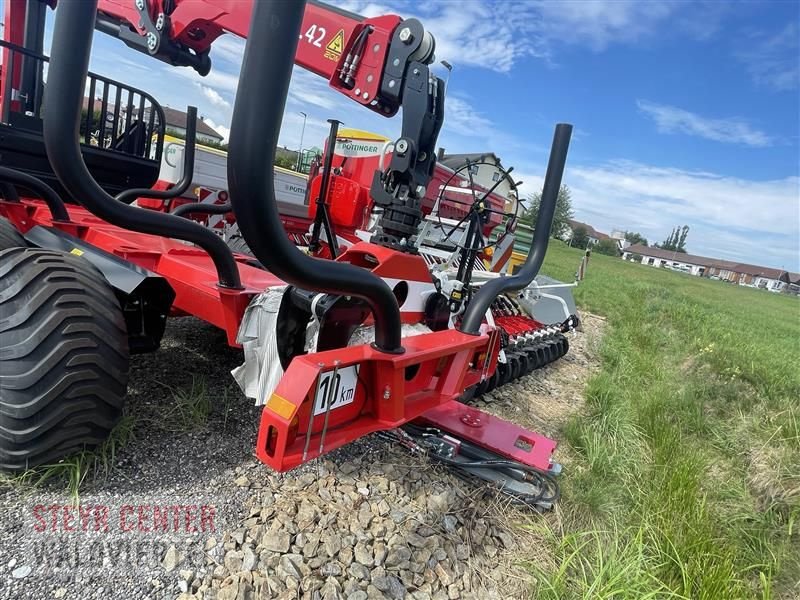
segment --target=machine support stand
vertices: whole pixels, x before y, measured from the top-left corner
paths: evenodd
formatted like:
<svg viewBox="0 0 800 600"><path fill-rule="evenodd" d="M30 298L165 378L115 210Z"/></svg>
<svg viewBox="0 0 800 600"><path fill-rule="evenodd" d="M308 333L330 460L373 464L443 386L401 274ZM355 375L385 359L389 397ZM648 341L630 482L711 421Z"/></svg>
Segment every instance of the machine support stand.
<svg viewBox="0 0 800 600"><path fill-rule="evenodd" d="M320 191L316 201L316 210L311 237L308 247L311 252L315 252L319 249L320 227L324 227L332 259L336 259L339 253L338 245L331 221L327 202L329 190L333 156L335 151L336 143L340 121L329 118L330 128L324 161Z"/></svg>

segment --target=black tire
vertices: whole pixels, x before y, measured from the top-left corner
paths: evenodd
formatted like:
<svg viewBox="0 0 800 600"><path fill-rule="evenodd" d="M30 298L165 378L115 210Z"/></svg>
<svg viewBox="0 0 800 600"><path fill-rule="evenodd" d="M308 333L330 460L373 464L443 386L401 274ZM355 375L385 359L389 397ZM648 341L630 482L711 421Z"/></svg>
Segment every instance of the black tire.
<svg viewBox="0 0 800 600"><path fill-rule="evenodd" d="M27 243L23 237L10 221L4 217L0 216L0 251L17 247L26 247Z"/></svg>
<svg viewBox="0 0 800 600"><path fill-rule="evenodd" d="M57 460L74 452L100 445L120 420L127 388L129 358L126 325L116 296L101 274L85 259L65 253L42 249L14 248L0 251L0 469L18 471Z"/></svg>

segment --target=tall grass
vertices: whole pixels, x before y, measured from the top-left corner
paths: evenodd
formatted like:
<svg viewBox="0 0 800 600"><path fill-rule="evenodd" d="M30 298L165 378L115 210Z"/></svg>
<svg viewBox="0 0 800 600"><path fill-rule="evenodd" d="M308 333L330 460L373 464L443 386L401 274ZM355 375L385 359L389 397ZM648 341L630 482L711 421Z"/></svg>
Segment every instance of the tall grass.
<svg viewBox="0 0 800 600"><path fill-rule="evenodd" d="M577 453L579 459L563 473L562 528L552 532L552 548L561 560L555 569L534 568L537 582L532 595L539 598L619 598L676 597L714 599L800 597L800 536L796 525L800 512L800 300L624 262L615 258L592 256L588 277L575 292L579 307L606 316L610 326L600 352L602 369L587 385L585 410L570 420L562 437ZM581 254L553 241L543 272L569 281Z"/></svg>

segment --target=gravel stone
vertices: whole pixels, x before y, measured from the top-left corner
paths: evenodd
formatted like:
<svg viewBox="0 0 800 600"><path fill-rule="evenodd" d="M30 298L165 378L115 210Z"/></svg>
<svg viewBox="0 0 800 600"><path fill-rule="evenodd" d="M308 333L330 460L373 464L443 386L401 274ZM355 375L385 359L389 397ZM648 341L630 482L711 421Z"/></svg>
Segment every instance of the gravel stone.
<svg viewBox="0 0 800 600"><path fill-rule="evenodd" d="M14 569L11 574L14 579L22 579L26 577L31 574L32 570L31 566L21 566Z"/></svg>
<svg viewBox="0 0 800 600"><path fill-rule="evenodd" d="M290 547L290 535L285 532L269 532L262 537L260 545L265 549L274 552L285 553L289 551Z"/></svg>
<svg viewBox="0 0 800 600"><path fill-rule="evenodd" d="M161 564L168 573L174 570L177 566L183 562L184 556L178 551L174 545L167 550Z"/></svg>
<svg viewBox="0 0 800 600"><path fill-rule="evenodd" d="M18 600L99 600L110 597L131 600L325 600L329 599L498 600L528 598L534 583L520 563L543 550L535 537L517 524L541 517L495 502L483 486L470 483L375 436L369 436L288 473L274 473L252 457L262 409L243 397L231 383L229 372L241 363L241 351L227 347L221 332L192 318L170 319L159 353L133 355L127 405L136 435L116 451L113 467L99 477L89 473L81 490L81 506L108 506L111 517L108 533L33 532L32 504L64 505L64 485L50 482L36 488L0 487L0 591L0 597ZM583 407L583 387L598 363L595 348L605 323L584 313L583 332L570 337L570 353L559 362L471 402L479 408L554 438L572 415ZM148 507L157 505L212 506L215 512L213 528L187 531L181 516L179 531L124 532L117 526L123 505ZM175 420L175 397L163 384L188 397L200 386L213 404L207 423L182 431ZM119 553L93 558L98 543L136 553L137 561ZM33 569L20 564L26 556L42 556ZM24 577L16 578L22 568L31 569Z"/></svg>

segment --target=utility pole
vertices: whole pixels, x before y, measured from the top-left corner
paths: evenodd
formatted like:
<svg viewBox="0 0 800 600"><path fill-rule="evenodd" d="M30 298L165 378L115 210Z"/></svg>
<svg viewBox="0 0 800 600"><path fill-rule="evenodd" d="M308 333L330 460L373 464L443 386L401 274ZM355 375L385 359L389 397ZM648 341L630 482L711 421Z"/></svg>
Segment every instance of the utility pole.
<svg viewBox="0 0 800 600"><path fill-rule="evenodd" d="M447 60L443 60L439 63L446 68L448 72L447 77L445 81L445 91L447 88L447 86L449 82L449 79L453 69L453 65L446 61Z"/></svg>
<svg viewBox="0 0 800 600"><path fill-rule="evenodd" d="M303 116L303 125L301 130L300 147L298 153L297 161L295 170L300 172L300 168L302 156L303 142L305 126L306 126L307 114L303 112L298 113Z"/></svg>

